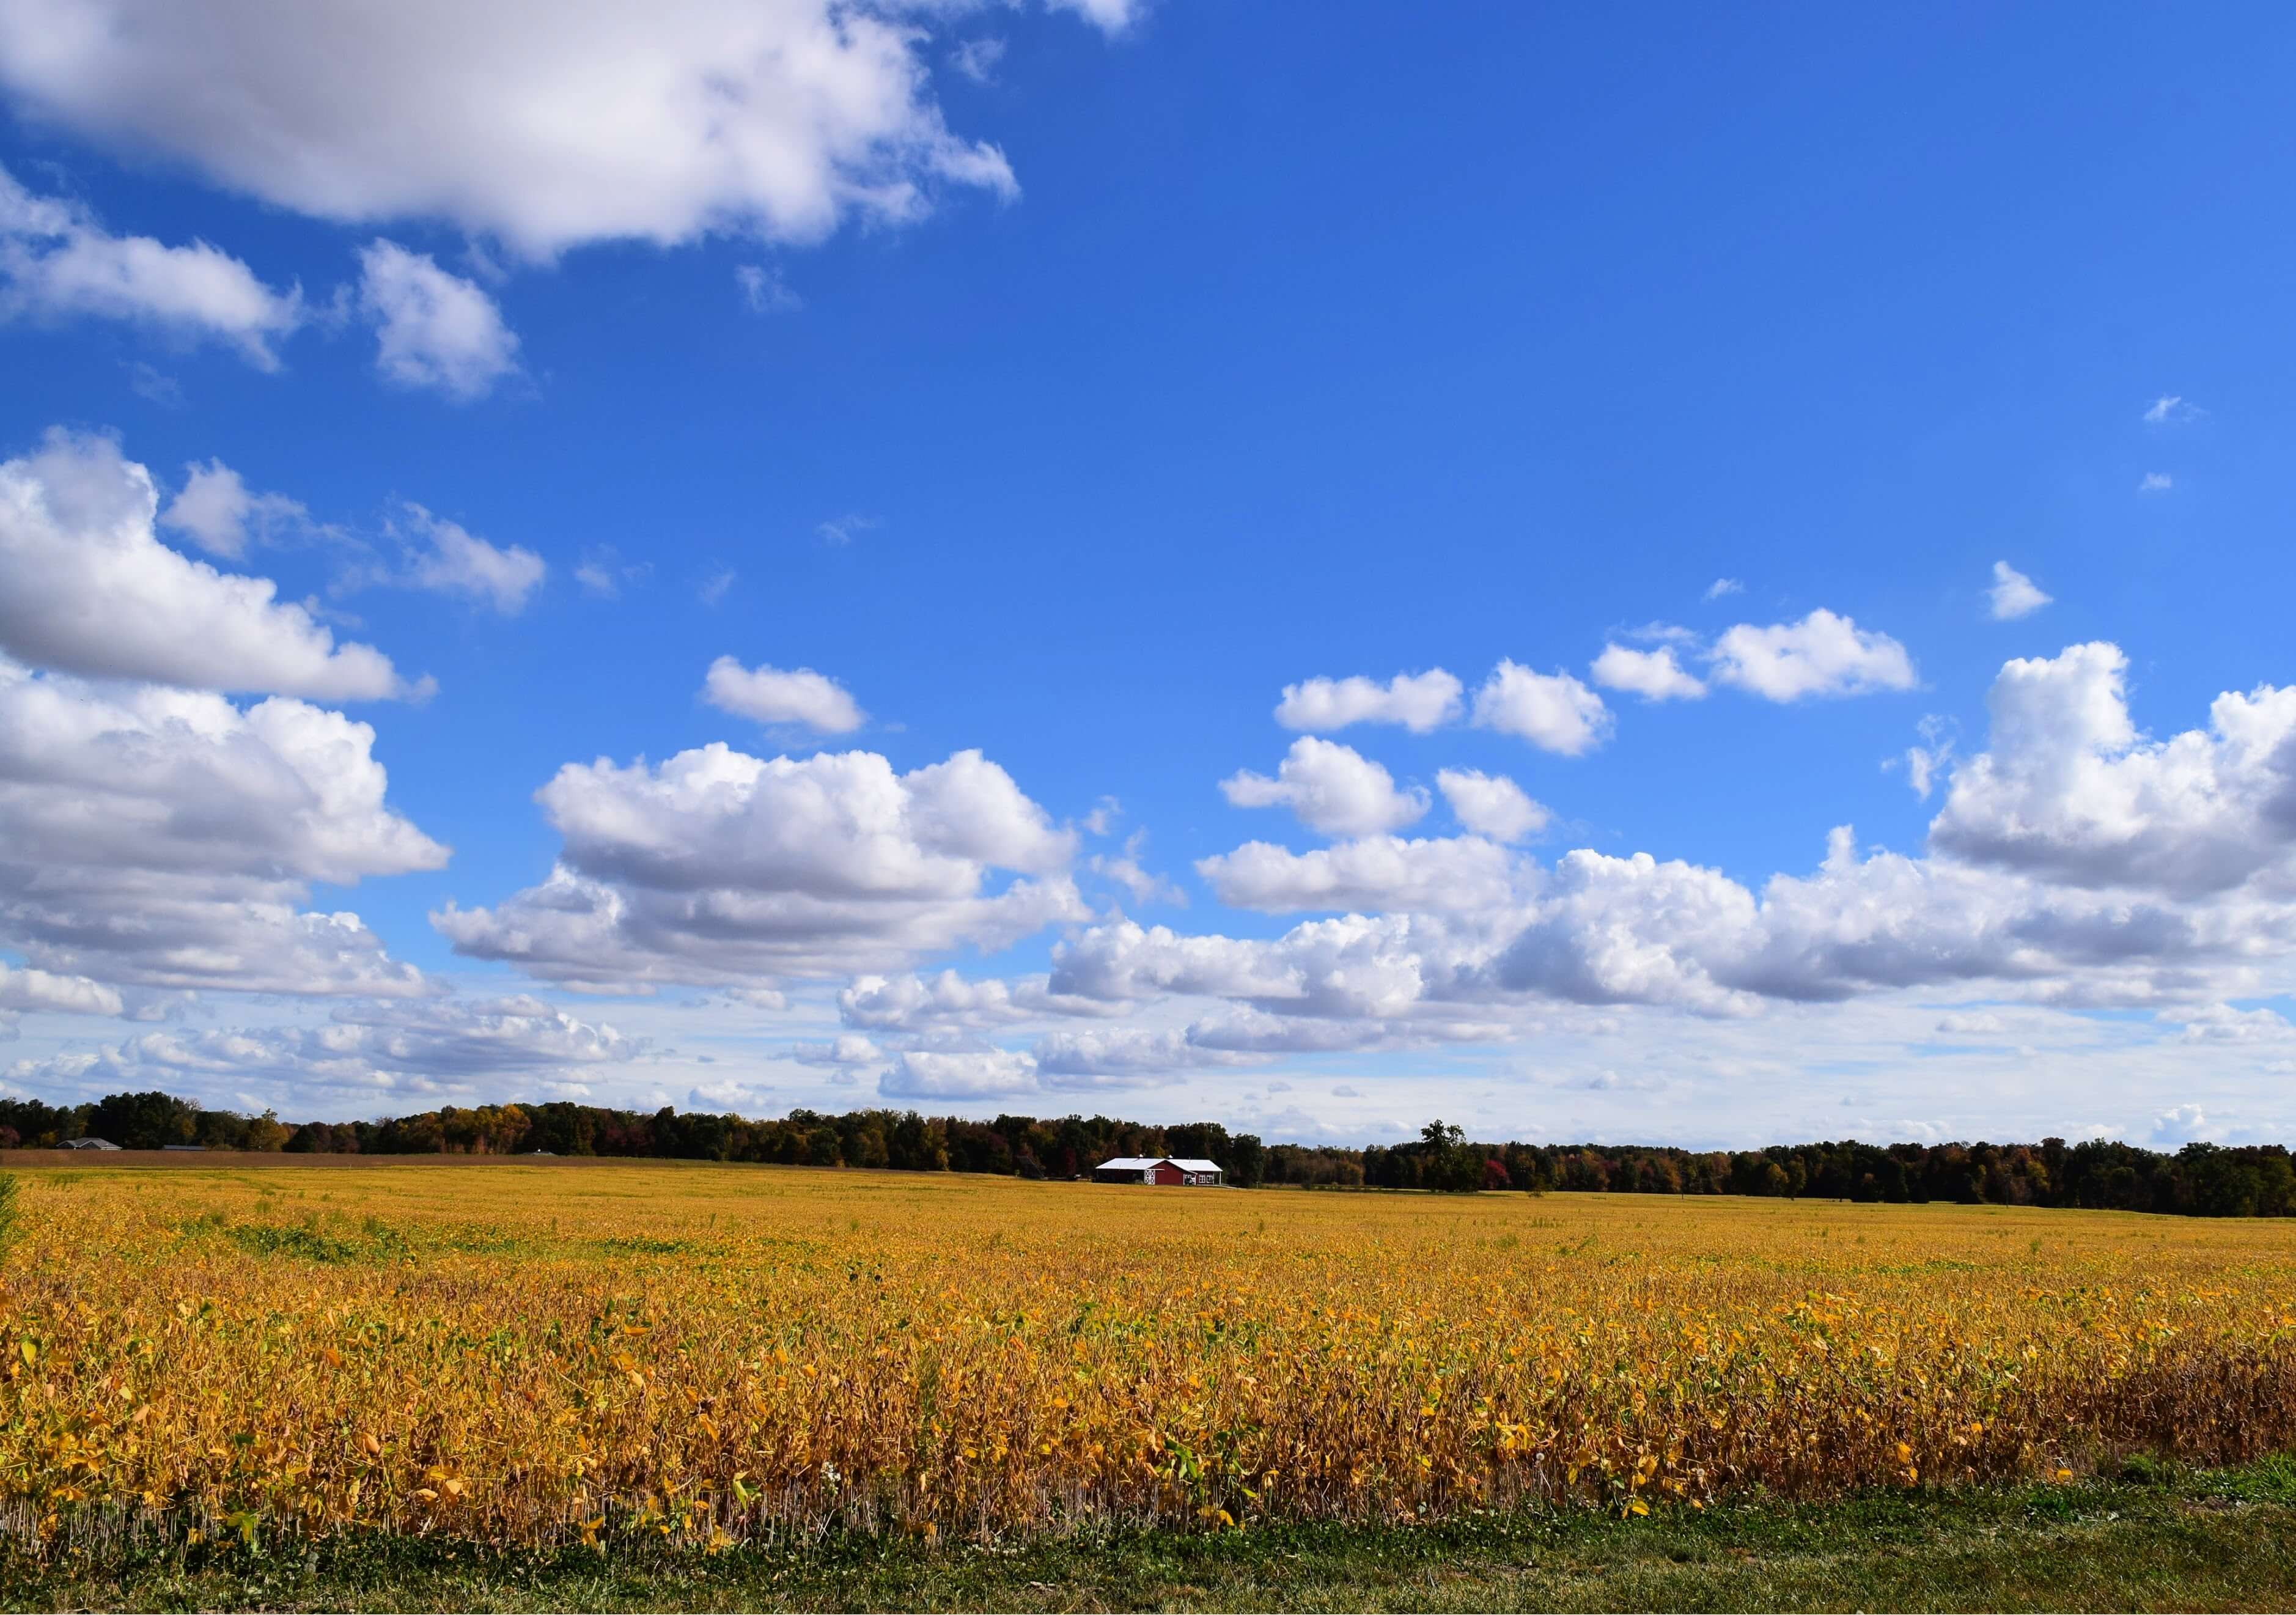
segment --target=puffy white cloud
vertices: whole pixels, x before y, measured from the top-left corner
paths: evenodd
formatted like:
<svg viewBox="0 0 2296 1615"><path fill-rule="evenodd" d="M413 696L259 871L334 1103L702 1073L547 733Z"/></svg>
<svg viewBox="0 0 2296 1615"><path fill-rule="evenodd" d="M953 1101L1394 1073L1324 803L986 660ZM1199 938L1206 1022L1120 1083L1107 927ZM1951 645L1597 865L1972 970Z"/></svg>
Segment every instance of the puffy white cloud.
<svg viewBox="0 0 2296 1615"><path fill-rule="evenodd" d="M1454 676L1439 668L1416 675L1397 675L1383 685L1358 675L1338 679L1319 676L1285 686L1274 715L1278 725L1295 731L1328 732L1359 723L1396 724L1415 733L1426 733L1456 718L1461 710L1462 683Z"/></svg>
<svg viewBox="0 0 2296 1615"><path fill-rule="evenodd" d="M1715 579L1704 592L1703 598L1710 602L1743 593L1744 584L1735 578L1722 577Z"/></svg>
<svg viewBox="0 0 2296 1615"><path fill-rule="evenodd" d="M2054 598L2044 592L2029 578L2003 561L1997 561L1993 567L1994 582L1988 592L1988 613L1994 620L2012 620L2026 617L2051 603Z"/></svg>
<svg viewBox="0 0 2296 1615"><path fill-rule="evenodd" d="M319 1025L228 1029L170 1029L129 1038L116 1045L15 1063L12 1079L85 1087L159 1087L181 1094L253 1086L282 1091L290 1103L324 1103L326 1097L364 1099L383 1094L468 1092L483 1084L490 1099L517 1096L491 1091L503 1083L554 1078L632 1061L646 1045L605 1024L585 1022L529 996L472 1002L444 1000L346 1004Z"/></svg>
<svg viewBox="0 0 2296 1615"><path fill-rule="evenodd" d="M546 577L547 566L537 553L521 546L498 547L450 521L435 517L420 504L405 504L390 526L393 536L408 544L407 565L403 576L380 579L443 594L463 596L487 603L504 615L516 615Z"/></svg>
<svg viewBox="0 0 2296 1615"><path fill-rule="evenodd" d="M184 534L209 553L234 560L242 558L252 538L283 527L308 525L308 512L301 503L277 493L252 494L238 472L217 459L205 465L186 465L187 481L160 515L160 525Z"/></svg>
<svg viewBox="0 0 2296 1615"><path fill-rule="evenodd" d="M1500 993L1533 994L1586 1004L1666 1003L1714 1012L1736 1007L1734 991L1712 980L1708 959L1734 957L1745 946L1757 913L1752 895L1716 871L1639 854L1622 859L1582 849L1563 855L1521 930L1485 968L1486 979Z"/></svg>
<svg viewBox="0 0 2296 1615"><path fill-rule="evenodd" d="M2210 728L2153 742L2140 737L2126 706L2126 656L2113 644L2096 643L2070 647L2054 659L2017 659L2005 664L1988 697L1991 748L1959 767L1931 833L1931 845L1948 855L2077 886L2131 888L2189 899L2259 881L2281 899L2296 893L2296 689L2261 685L2247 695L2227 692L2211 705Z"/></svg>
<svg viewBox="0 0 2296 1615"><path fill-rule="evenodd" d="M326 699L381 699L414 693L381 652L363 644L336 644L331 633L299 605L279 603L271 580L222 572L161 545L155 535L157 493L146 468L126 460L111 439L55 430L31 455L0 463L0 649L35 665L94 676L138 679L223 692L268 692Z"/></svg>
<svg viewBox="0 0 2296 1615"><path fill-rule="evenodd" d="M1021 1016L1006 983L993 978L973 982L947 969L929 980L912 975L892 978L873 974L858 978L837 995L841 1017L848 1024L879 1029L916 1029L928 1025L949 1028L976 1028L1006 1023Z"/></svg>
<svg viewBox="0 0 2296 1615"><path fill-rule="evenodd" d="M1055 995L1124 1003L1171 995L1231 998L1268 1012L1344 1020L1408 1014L1427 994L1430 968L1447 971L1449 946L1442 929L1406 915L1352 915L1303 922L1273 941L1182 935L1164 927L1143 928L1129 920L1094 926L1056 946L1047 988Z"/></svg>
<svg viewBox="0 0 2296 1615"><path fill-rule="evenodd" d="M702 695L715 708L765 724L797 724L821 733L846 734L862 726L867 717L849 693L833 679L808 668L783 670L767 666L747 669L732 655L723 655L709 665Z"/></svg>
<svg viewBox="0 0 2296 1615"><path fill-rule="evenodd" d="M473 282L441 269L429 255L414 253L389 241L377 240L360 250L359 309L378 329L377 370L387 381L410 389L435 390L460 402L479 398L517 370L518 337L506 326L493 299Z"/></svg>
<svg viewBox="0 0 2296 1615"><path fill-rule="evenodd" d="M1591 672L1595 683L1608 688L1629 692L1652 701L1702 698L1708 693L1704 683L1678 665L1674 646L1663 644L1650 650L1640 650L1609 643L1592 665Z"/></svg>
<svg viewBox="0 0 2296 1615"><path fill-rule="evenodd" d="M2173 478L2167 472L2152 471L2143 474L2137 486L2137 491L2144 494L2166 492L2173 488Z"/></svg>
<svg viewBox="0 0 2296 1615"><path fill-rule="evenodd" d="M356 914L299 913L311 882L350 885L366 877L441 867L447 852L386 806L386 773L372 754L373 730L336 713L276 697L242 711L218 695L145 686L93 686L0 661L0 946L20 950L36 968L114 983L269 992L409 994L427 990L420 973L390 958Z"/></svg>
<svg viewBox="0 0 2296 1615"><path fill-rule="evenodd" d="M1612 717L1600 697L1569 673L1539 674L1509 660L1502 660L1475 695L1473 723L1521 738L1548 751L1577 757L1602 744L1612 727Z"/></svg>
<svg viewBox="0 0 2296 1615"><path fill-rule="evenodd" d="M1787 702L1815 696L1833 697L1914 687L1917 681L1912 660L1903 646L1886 634L1859 629L1850 619L1820 608L1796 623L1759 627L1741 623L1723 632L1712 651L1712 677L1774 701Z"/></svg>
<svg viewBox="0 0 2296 1615"><path fill-rule="evenodd" d="M954 136L930 94L927 34L947 8L833 0L668 0L642 8L409 0L380 9L332 2L278 8L228 4L143 4L135 0L14 0L0 9L0 82L39 117L127 148L177 156L221 183L305 214L347 223L439 217L539 259L586 242L628 239L670 246L719 231L794 242L819 240L849 215L896 223L918 217L940 186L1015 193L1011 169L996 147ZM1127 0L1071 0L1071 8L1113 32L1137 13Z"/></svg>
<svg viewBox="0 0 2296 1615"><path fill-rule="evenodd" d="M1459 823L1471 832L1503 842L1516 842L1536 834L1546 826L1553 816L1547 808L1529 797L1512 778L1464 769L1439 769L1436 782Z"/></svg>
<svg viewBox="0 0 2296 1615"><path fill-rule="evenodd" d="M972 750L900 775L882 755L862 752L760 759L718 743L677 754L659 765L568 764L537 796L565 845L551 878L492 908L445 907L431 921L465 955L509 961L545 979L613 991L663 981L712 986L884 970L967 943L992 950L1086 912L1067 871L1075 843L995 765ZM996 869L1036 877L987 889Z"/></svg>
<svg viewBox="0 0 2296 1615"><path fill-rule="evenodd" d="M968 1100L999 1097L1032 1092L1037 1088L1037 1062L1025 1053L998 1049L965 1051L909 1051L901 1053L879 1082L879 1093L890 1099Z"/></svg>
<svg viewBox="0 0 2296 1615"><path fill-rule="evenodd" d="M124 1013L124 1002L118 989L84 977L61 976L39 970L13 969L0 963L0 1011L42 1011L67 1013L115 1016Z"/></svg>
<svg viewBox="0 0 2296 1615"><path fill-rule="evenodd" d="M1422 913L1480 910L1506 900L1513 887L1513 859L1503 847L1480 836L1412 840L1377 835L1301 853L1259 841L1198 861L1196 868L1223 902L1234 906L1276 913L1305 910L1398 909Z"/></svg>
<svg viewBox="0 0 2296 1615"><path fill-rule="evenodd" d="M1373 834L1398 828L1425 815L1431 799L1422 787L1399 791L1387 768L1344 745L1305 735L1292 743L1274 778L1242 770L1221 783L1221 791L1237 807L1288 806L1303 824L1321 833L1344 835Z"/></svg>
<svg viewBox="0 0 2296 1615"><path fill-rule="evenodd" d="M143 324L180 339L211 340L235 348L251 364L266 372L279 368L274 344L305 322L306 314L299 289L278 292L265 285L243 262L203 242L172 247L149 237L112 235L85 209L67 201L34 196L0 168L0 318L109 318ZM8 30L8 17L0 11L0 37Z"/></svg>
<svg viewBox="0 0 2296 1615"><path fill-rule="evenodd" d="M2157 398L2144 412L2142 418L2148 424L2160 425L2196 420L2208 413L2177 395L2164 395Z"/></svg>

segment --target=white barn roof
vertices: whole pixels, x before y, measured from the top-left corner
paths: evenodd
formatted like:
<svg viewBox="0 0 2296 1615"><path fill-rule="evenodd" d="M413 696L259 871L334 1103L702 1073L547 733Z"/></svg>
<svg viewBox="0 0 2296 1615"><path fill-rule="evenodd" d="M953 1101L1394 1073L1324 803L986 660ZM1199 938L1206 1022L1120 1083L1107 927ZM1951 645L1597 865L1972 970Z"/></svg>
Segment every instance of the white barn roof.
<svg viewBox="0 0 2296 1615"><path fill-rule="evenodd" d="M1224 1170L1216 1163L1207 1160L1159 1157L1155 1158L1113 1158L1101 1164L1097 1170L1144 1172L1166 1161L1185 1172L1203 1173L1208 1172L1218 1173Z"/></svg>

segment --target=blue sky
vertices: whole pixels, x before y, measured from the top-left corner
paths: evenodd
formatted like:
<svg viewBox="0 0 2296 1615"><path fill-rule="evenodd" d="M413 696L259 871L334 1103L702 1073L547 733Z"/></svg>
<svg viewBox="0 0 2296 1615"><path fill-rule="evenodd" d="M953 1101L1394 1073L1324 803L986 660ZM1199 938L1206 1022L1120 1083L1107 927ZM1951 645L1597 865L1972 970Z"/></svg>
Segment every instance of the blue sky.
<svg viewBox="0 0 2296 1615"><path fill-rule="evenodd" d="M2273 9L1830 8L1297 12L1183 4L669 6L645 22L317 5L283 30L236 5L0 2L0 449L15 478L0 509L0 765L14 751L14 808L0 805L0 1082L51 1098L151 1085L308 1116L560 1094L773 1113L802 1103L1214 1117L1286 1136L1377 1139L1441 1112L1488 1135L1735 1143L1817 1135L2284 1136L2296 1065L2296 705L2288 663L2290 20ZM1437 670L1412 723L1277 717L1287 685ZM273 581L300 618L217 603L193 566ZM309 660L318 632L388 658L391 688ZM358 969L311 955L311 914L352 914ZM105 531L68 490L98 484L126 498ZM562 858L592 917L565 930Z"/></svg>

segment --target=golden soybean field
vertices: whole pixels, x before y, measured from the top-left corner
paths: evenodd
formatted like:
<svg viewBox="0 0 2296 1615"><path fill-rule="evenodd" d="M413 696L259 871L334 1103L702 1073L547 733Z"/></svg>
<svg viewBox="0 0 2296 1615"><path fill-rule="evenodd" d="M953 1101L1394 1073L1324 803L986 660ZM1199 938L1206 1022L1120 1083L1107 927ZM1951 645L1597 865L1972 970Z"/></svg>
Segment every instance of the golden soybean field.
<svg viewBox="0 0 2296 1615"><path fill-rule="evenodd" d="M709 1545L841 1528L953 1538L1130 1522L1229 1529L1274 1517L1398 1520L1538 1500L1639 1512L1655 1501L2074 1475L2136 1450L2225 1462L2296 1445L2296 1225L2011 1209L1580 1195L1464 1197L1153 1189L745 1167L393 1163L386 1166L25 1171L21 1242L0 1266L0 1533L35 1550L123 1519L247 1538L376 1527L526 1544L652 1536Z"/></svg>

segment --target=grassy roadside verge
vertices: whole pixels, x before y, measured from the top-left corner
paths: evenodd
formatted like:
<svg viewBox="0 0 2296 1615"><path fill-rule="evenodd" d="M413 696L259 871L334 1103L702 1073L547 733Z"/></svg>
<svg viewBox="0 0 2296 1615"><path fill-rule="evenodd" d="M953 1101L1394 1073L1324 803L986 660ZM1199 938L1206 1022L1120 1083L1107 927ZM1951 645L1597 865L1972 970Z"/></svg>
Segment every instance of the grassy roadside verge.
<svg viewBox="0 0 2296 1615"><path fill-rule="evenodd" d="M173 1550L124 1563L0 1569L0 1604L11 1609L710 1610L751 1609L1436 1609L1439 1610L1763 1609L2284 1609L2296 1605L2296 1461L2285 1457L2236 1471L2166 1471L2078 1485L1868 1496L1824 1506L1751 1504L1697 1512L1673 1506L1629 1521L1581 1511L1538 1512L1420 1528L1283 1527L1219 1537L1144 1532L990 1548L842 1541L801 1551L504 1553L436 1539L357 1539L258 1558L238 1550Z"/></svg>

